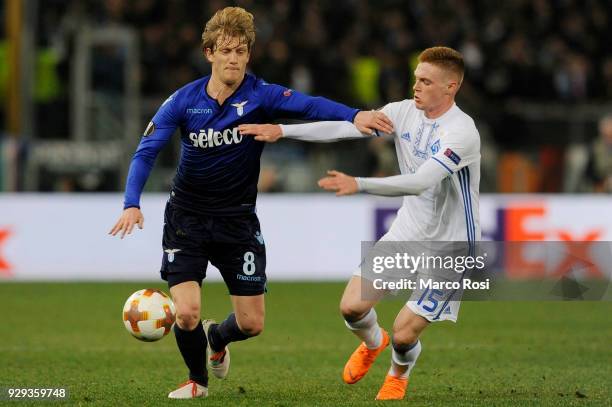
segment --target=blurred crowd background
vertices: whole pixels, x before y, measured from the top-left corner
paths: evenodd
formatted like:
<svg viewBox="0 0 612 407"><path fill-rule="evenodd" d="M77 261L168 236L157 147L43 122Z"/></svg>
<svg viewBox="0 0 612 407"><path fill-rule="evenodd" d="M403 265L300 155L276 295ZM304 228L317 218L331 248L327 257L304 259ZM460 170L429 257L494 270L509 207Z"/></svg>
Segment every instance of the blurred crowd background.
<svg viewBox="0 0 612 407"><path fill-rule="evenodd" d="M6 0L0 4L0 128L1 162L0 190L77 191L122 191L128 163L144 128L162 101L179 87L211 72L199 46L204 24L219 8L237 4L254 13L258 34L251 58L250 71L266 80L365 109L377 108L392 101L410 98L417 55L427 46L448 45L464 54L467 73L457 104L477 121L482 140L482 192L612 192L612 4L607 0L506 0L499 2L480 0L405 1L379 0L289 1L97 0ZM330 167L361 176L383 176L397 173L394 147L391 140L377 139L320 145L285 141L265 147L259 190L270 192L308 192L316 190L316 180ZM160 156L146 189L150 191L168 191L180 149L177 136Z"/></svg>

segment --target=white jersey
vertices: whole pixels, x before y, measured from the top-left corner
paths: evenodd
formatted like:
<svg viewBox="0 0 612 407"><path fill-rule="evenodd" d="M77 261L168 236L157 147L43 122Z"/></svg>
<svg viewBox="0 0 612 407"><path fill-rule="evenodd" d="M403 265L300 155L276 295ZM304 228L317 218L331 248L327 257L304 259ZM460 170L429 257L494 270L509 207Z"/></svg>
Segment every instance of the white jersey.
<svg viewBox="0 0 612 407"><path fill-rule="evenodd" d="M418 195L410 195L404 196L402 205L386 239L404 241L475 241L481 238L479 215L480 147L480 137L473 120L455 104L445 113L437 119L428 119L422 110L417 109L413 100L406 100L385 105L382 110L393 121L395 145L401 174L414 174L419 167L429 160L433 160L447 171L448 175L441 181Z"/></svg>
<svg viewBox="0 0 612 407"><path fill-rule="evenodd" d="M396 247L385 243L393 242L452 241L473 242L481 239L479 216L480 146L479 134L472 119L454 104L446 113L436 119L427 119L423 111L416 108L413 99L387 104L382 110L391 120L395 129L393 134L400 168L402 175L380 178L356 178L360 191L383 196L404 196L402 206L390 229L373 248L377 254L386 253L391 257L401 251L408 252L405 246ZM413 291L406 305L414 312L430 321L457 320L460 305L461 291L454 289L436 290L418 289ZM281 126L284 136L306 141L331 141L343 139L370 137L361 134L353 124L346 122L320 122L307 124ZM407 249L420 252L421 248L411 245ZM361 267L355 271L354 276L363 276ZM419 275L428 276L427 270L419 270ZM470 251L475 246L470 244Z"/></svg>
<svg viewBox="0 0 612 407"><path fill-rule="evenodd" d="M381 240L404 241L478 241L481 236L479 218L480 144L480 137L473 120L454 104L449 110L437 119L428 119L422 110L417 109L413 100L405 100L385 105L382 110L393 123L395 144L401 175L381 178L356 178L360 191L383 196L404 196L403 204L389 232ZM297 125L281 125L283 136L300 140L323 142L354 138L366 138L371 136L361 134L353 124L346 122L317 122Z"/></svg>

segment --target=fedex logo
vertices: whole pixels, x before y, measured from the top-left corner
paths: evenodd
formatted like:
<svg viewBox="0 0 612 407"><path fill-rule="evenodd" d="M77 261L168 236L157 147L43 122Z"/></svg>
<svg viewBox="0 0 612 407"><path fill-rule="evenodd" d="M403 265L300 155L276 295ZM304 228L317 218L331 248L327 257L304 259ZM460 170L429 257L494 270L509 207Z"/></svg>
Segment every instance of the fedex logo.
<svg viewBox="0 0 612 407"><path fill-rule="evenodd" d="M504 271L509 278L519 279L524 278L562 277L575 270L579 270L585 278L604 278L607 264L599 264L595 257L594 242L604 240L606 230L600 226L585 227L578 222L564 222L574 211L579 212L576 208L568 211L567 205L564 210L553 212L547 203L531 202L524 204L511 204L495 207L493 213L489 211L480 214L492 216L487 219L481 216L484 224L493 226L482 230L482 241L510 242L497 246L502 249L495 256L495 265ZM389 228L397 213L397 208L377 208L375 216L375 239L380 239ZM538 246L535 242L556 242L557 253L560 257L554 261L546 255L542 245Z"/></svg>
<svg viewBox="0 0 612 407"><path fill-rule="evenodd" d="M483 229L483 240L504 241L559 241L557 240L590 241L598 240L602 237L603 231L599 228L593 228L588 230L583 234L579 234L565 228L552 226L547 222L549 213L547 205L539 203L532 204L510 205L506 207L497 208L495 215L496 220L494 229L485 231ZM528 227L529 223L533 226Z"/></svg>
<svg viewBox="0 0 612 407"><path fill-rule="evenodd" d="M12 269L11 264L3 257L2 252L2 248L8 239L11 235L11 231L6 228L0 228L0 277L12 277L11 267Z"/></svg>
<svg viewBox="0 0 612 407"><path fill-rule="evenodd" d="M544 204L527 204L525 205L513 205L496 209L496 228L483 233L483 240L516 242L518 243L505 245L505 251L499 260L503 262L503 267L510 278L522 278L561 277L570 272L574 268L579 268L586 271L588 276L592 278L602 278L603 274L598 266L596 261L592 261L589 249L592 243L601 239L604 231L598 227L591 228L582 233L578 233L568 229L549 225L546 221L548 217L548 207ZM528 255L529 241L558 241L563 243L566 254L564 259L551 270L546 265L544 259L533 259ZM528 227L529 223L533 227Z"/></svg>

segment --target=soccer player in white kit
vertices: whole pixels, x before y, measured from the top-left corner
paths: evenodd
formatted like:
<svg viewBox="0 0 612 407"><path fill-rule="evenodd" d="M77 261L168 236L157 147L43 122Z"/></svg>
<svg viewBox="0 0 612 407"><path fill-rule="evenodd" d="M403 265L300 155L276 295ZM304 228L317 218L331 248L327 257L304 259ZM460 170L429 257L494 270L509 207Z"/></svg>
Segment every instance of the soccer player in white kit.
<svg viewBox="0 0 612 407"><path fill-rule="evenodd" d="M421 52L415 72L414 99L387 104L380 110L392 120L394 128L393 134L401 175L381 178L356 178L337 171L329 171L328 176L318 181L321 187L342 196L361 192L385 196L404 196L403 204L389 231L381 240L402 242L451 241L467 242L471 250L474 242L480 240L479 210L478 203L480 172L480 137L473 120L456 105L454 100L463 80L464 66L462 55L453 49L445 47L433 47ZM342 297L340 308L347 326L362 342L349 359L344 369L343 380L349 384L355 383L365 376L376 358L391 342L393 348L390 369L375 399L402 399L406 391L409 375L421 352L420 335L431 322L445 320L456 321L460 302L456 300L449 301L451 293L437 290L420 291L410 299L398 314L393 325L392 338L379 325L374 307L384 294L374 292L371 281L361 277L359 270L350 280ZM319 122L299 125L243 125L239 129L242 133L255 135L257 140L273 142L282 136L307 141L330 141L342 139L366 137L349 122Z"/></svg>

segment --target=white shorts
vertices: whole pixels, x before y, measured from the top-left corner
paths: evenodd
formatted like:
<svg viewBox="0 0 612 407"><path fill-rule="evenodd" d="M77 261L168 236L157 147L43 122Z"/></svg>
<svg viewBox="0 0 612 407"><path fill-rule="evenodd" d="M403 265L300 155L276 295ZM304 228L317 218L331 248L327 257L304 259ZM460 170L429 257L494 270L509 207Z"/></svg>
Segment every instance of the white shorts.
<svg viewBox="0 0 612 407"><path fill-rule="evenodd" d="M435 278L430 275L431 271L417 269L416 273L401 273L396 276L392 274L384 274L384 282L400 284L406 280L414 280L414 286L405 305L416 314L421 316L431 322L448 320L456 323L461 302L462 290L454 288L438 288L427 281L461 281L461 276L450 275L448 279L438 274ZM371 272L362 273L362 268L369 263L369 254L373 253L377 256L393 256L400 251L416 255L422 253L418 243L412 243L408 249L391 230L381 238L364 257L362 265L354 271L353 275L361 278L376 287L380 287L380 281L374 282L381 276ZM410 288L402 286L400 289L384 290L390 295L408 294ZM399 242L396 247L393 242Z"/></svg>
<svg viewBox="0 0 612 407"><path fill-rule="evenodd" d="M417 288L412 291L405 305L416 314L421 316L431 322L448 320L453 322L457 321L461 300L461 291L454 289ZM367 278L361 276L361 268L358 268L354 271L353 276L360 277L371 284L374 284ZM389 291L389 295L399 295L399 290ZM420 279L416 278L417 284Z"/></svg>
<svg viewBox="0 0 612 407"><path fill-rule="evenodd" d="M421 316L430 322L434 322L448 320L453 322L457 321L459 310L461 303L461 293L455 290L445 290L425 289L423 290L414 290L406 306L416 314Z"/></svg>

